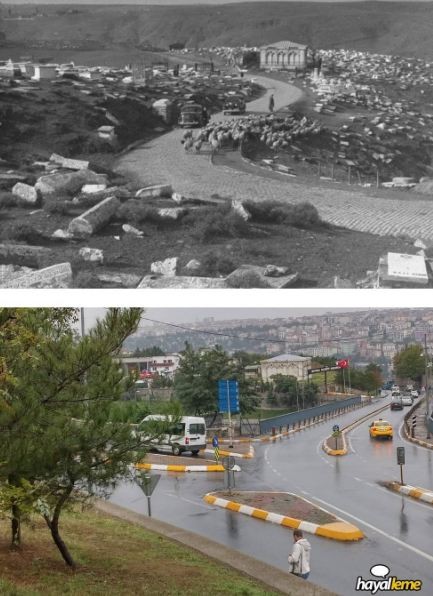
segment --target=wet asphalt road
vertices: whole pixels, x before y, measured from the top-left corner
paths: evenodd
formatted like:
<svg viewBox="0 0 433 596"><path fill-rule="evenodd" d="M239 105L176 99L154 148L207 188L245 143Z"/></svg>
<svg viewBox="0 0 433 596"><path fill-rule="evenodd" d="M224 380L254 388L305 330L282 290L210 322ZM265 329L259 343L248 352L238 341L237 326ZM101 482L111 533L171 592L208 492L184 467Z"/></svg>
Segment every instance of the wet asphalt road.
<svg viewBox="0 0 433 596"><path fill-rule="evenodd" d="M398 432L405 412L387 410L378 416L389 420L394 426L394 441L371 441L368 435L368 420L349 434L351 452L346 457L334 458L326 455L321 448L321 442L331 431L333 424L345 425L389 400L383 400L370 406L321 424L273 444L255 444L256 456L254 460L239 460L243 472L236 475L237 488L245 490L272 490L293 492L308 499L361 528L367 537L357 543L342 543L310 535L306 535L312 545L312 581L344 596L359 593L355 591L356 578L373 579L368 570L375 564L385 564L398 579L421 579L423 583L422 596L433 592L433 507L388 491L379 485L378 480L399 480L399 468L396 464L396 446L406 446L405 482L433 490L433 453L403 441ZM287 555L292 544L291 530L208 505L201 498L207 492L224 488L223 474L208 473L184 474L163 473L152 498L152 516L208 537L285 570ZM112 495L113 502L141 513L147 513L147 502L140 488L133 484L122 484Z"/></svg>

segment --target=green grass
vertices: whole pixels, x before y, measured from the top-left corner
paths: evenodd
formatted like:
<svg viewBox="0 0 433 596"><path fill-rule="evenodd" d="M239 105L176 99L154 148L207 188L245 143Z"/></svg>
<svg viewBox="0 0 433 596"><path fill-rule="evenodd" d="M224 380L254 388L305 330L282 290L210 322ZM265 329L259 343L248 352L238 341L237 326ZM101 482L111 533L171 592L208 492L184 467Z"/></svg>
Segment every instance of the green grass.
<svg viewBox="0 0 433 596"><path fill-rule="evenodd" d="M207 593L217 594L261 596L277 594L242 574L191 549L139 527L92 510L65 514L61 521L62 536L69 548L78 566L74 573L64 564L42 519L35 519L33 529L25 527L23 533L23 545L21 551L12 551L9 547L6 522L0 522L0 566L2 578L0 582L0 594L7 596L56 596L61 593L76 596L128 596L132 594L161 595L197 595L205 585Z"/></svg>
<svg viewBox="0 0 433 596"><path fill-rule="evenodd" d="M252 417L256 417L262 419L271 418L289 413L295 410L288 407L287 408L277 409L262 409L256 410L253 415L250 416Z"/></svg>

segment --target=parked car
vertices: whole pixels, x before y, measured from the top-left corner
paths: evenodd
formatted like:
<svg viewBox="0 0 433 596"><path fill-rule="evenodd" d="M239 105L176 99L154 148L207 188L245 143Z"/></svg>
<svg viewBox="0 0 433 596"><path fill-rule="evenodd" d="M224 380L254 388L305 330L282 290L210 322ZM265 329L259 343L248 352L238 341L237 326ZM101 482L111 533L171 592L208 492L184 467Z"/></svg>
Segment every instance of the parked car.
<svg viewBox="0 0 433 596"><path fill-rule="evenodd" d="M419 396L419 392L416 390L412 390L410 394L412 398L418 398Z"/></svg>
<svg viewBox="0 0 433 596"><path fill-rule="evenodd" d="M401 398L401 403L402 401L403 406L410 406L413 404L413 400L411 396L409 395L403 395Z"/></svg>
<svg viewBox="0 0 433 596"><path fill-rule="evenodd" d="M206 125L209 120L209 116L206 108L199 104L191 101L189 101L182 106L180 110L179 125L182 127L189 128L202 127Z"/></svg>
<svg viewBox="0 0 433 596"><path fill-rule="evenodd" d="M223 114L244 114L246 109L245 100L243 96L233 95L235 96L230 96L226 97L223 108Z"/></svg>
<svg viewBox="0 0 433 596"><path fill-rule="evenodd" d="M400 395L396 395L391 398L390 409L393 410L401 410L403 409L403 405L402 400Z"/></svg>
<svg viewBox="0 0 433 596"><path fill-rule="evenodd" d="M393 427L389 422L385 420L380 419L375 421L370 424L369 429L370 438L387 438L392 441L393 435Z"/></svg>
<svg viewBox="0 0 433 596"><path fill-rule="evenodd" d="M180 418L179 422L175 422L172 416L154 415L149 415L141 421L135 432L139 432L142 439L143 444L147 444L149 448L159 451L171 453L177 456L186 451L190 451L193 456L197 456L200 450L206 449L206 426L204 417L184 416ZM157 425L163 422L169 425L165 432L161 434L158 430Z"/></svg>

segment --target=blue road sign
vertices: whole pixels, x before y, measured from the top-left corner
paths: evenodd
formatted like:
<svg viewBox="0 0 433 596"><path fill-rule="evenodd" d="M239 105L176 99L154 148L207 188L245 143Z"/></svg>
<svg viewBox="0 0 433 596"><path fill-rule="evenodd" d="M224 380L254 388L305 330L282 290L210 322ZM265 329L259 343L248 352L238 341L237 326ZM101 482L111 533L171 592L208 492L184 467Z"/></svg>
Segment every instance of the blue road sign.
<svg viewBox="0 0 433 596"><path fill-rule="evenodd" d="M234 380L225 380L223 379L218 381L218 394L219 412L228 412L230 407L230 413L234 414L239 412L239 388L238 381Z"/></svg>
<svg viewBox="0 0 433 596"><path fill-rule="evenodd" d="M337 432L341 429L339 429L339 425L334 425L332 429L334 433L335 432Z"/></svg>
<svg viewBox="0 0 433 596"><path fill-rule="evenodd" d="M212 445L214 448L219 446L219 441L217 436L215 435L212 440Z"/></svg>

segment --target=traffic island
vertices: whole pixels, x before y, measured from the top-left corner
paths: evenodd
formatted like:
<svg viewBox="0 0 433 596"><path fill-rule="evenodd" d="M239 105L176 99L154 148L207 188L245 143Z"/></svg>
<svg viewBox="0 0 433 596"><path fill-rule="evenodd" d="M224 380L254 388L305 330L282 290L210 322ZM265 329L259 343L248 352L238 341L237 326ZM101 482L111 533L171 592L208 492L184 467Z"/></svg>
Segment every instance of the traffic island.
<svg viewBox="0 0 433 596"><path fill-rule="evenodd" d="M410 485L404 484L403 485L395 481L386 481L379 483L383 486L395 492L420 500L433 505L433 491L432 491L418 487L414 487Z"/></svg>
<svg viewBox="0 0 433 596"><path fill-rule="evenodd" d="M331 539L342 541L357 541L364 537L363 533L355 526L335 516L327 511L292 493L282 492L219 491L206 494L203 498L207 503L294 529L298 528L306 532Z"/></svg>
<svg viewBox="0 0 433 596"><path fill-rule="evenodd" d="M340 431L334 431L332 435L326 438L322 445L324 451L329 455L337 456L346 455L348 452L347 448L344 434Z"/></svg>
<svg viewBox="0 0 433 596"><path fill-rule="evenodd" d="M155 454L149 454L147 461L141 462L135 465L136 469L141 470L151 470L173 472L181 473L188 472L224 472L225 470L221 463L203 459L165 455ZM241 468L236 464L232 469L236 472L241 471Z"/></svg>

